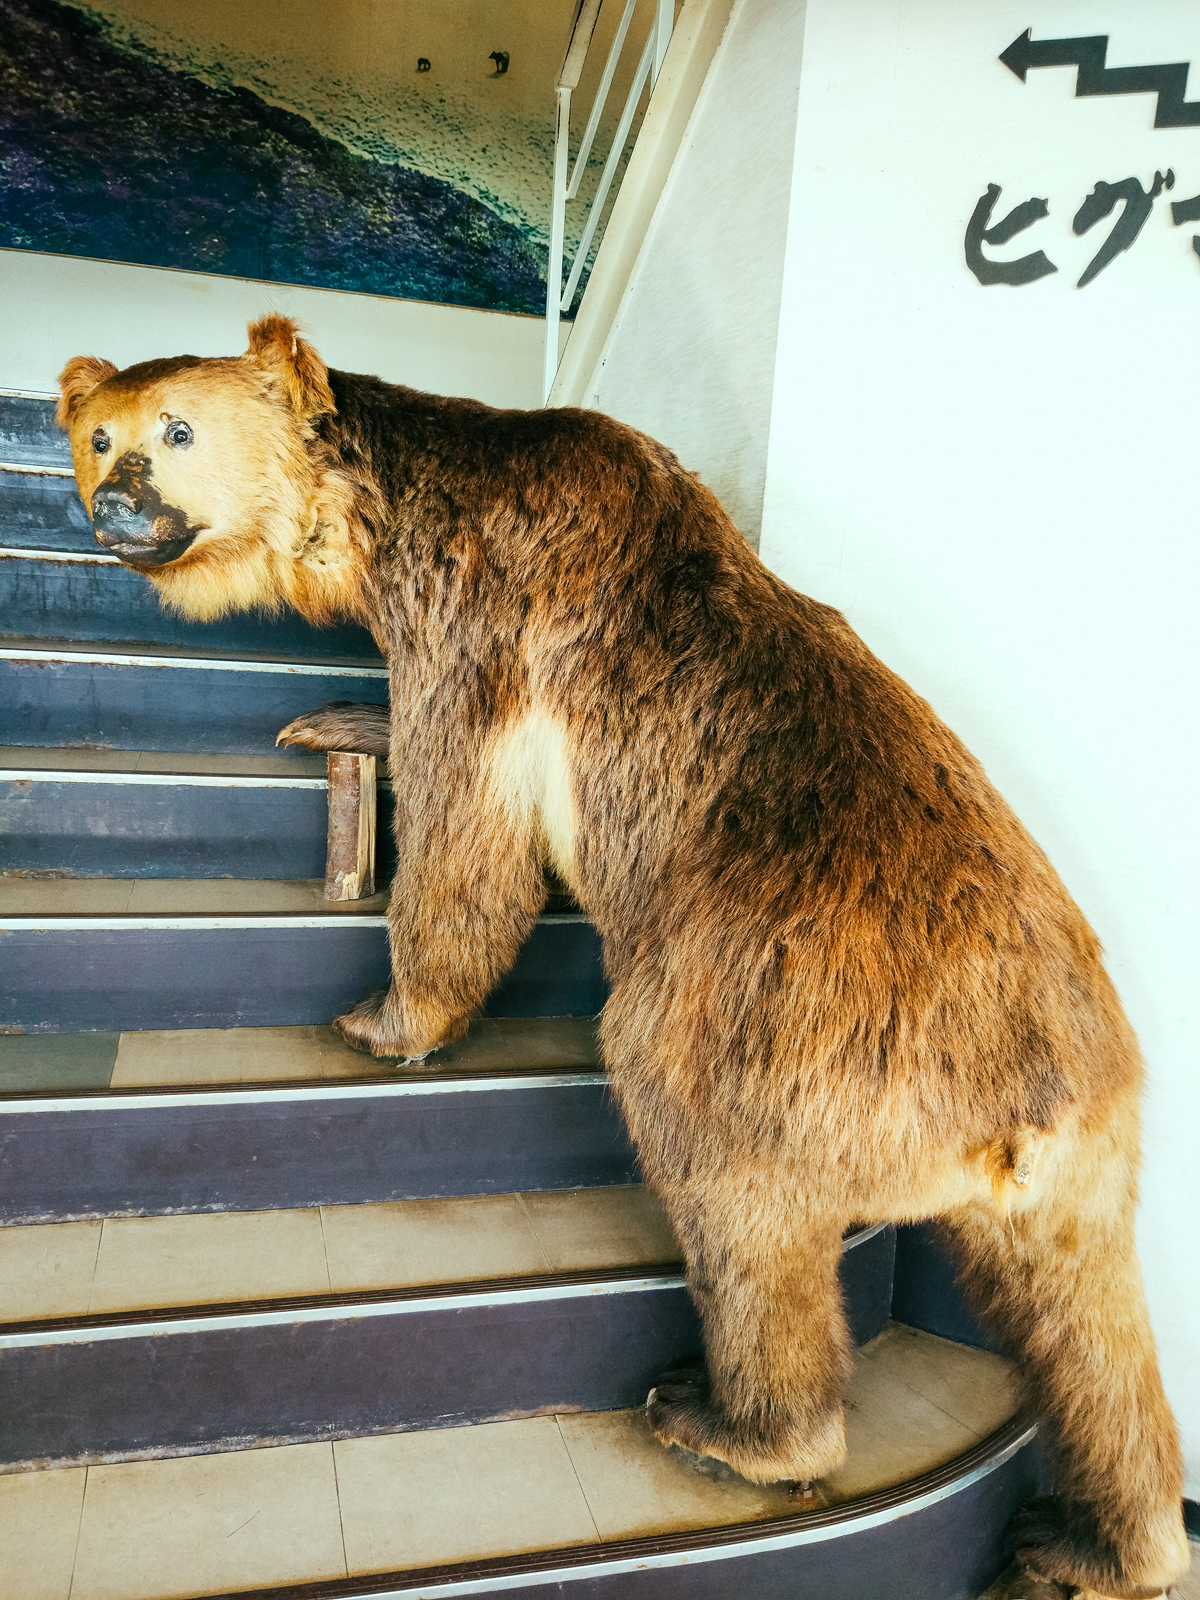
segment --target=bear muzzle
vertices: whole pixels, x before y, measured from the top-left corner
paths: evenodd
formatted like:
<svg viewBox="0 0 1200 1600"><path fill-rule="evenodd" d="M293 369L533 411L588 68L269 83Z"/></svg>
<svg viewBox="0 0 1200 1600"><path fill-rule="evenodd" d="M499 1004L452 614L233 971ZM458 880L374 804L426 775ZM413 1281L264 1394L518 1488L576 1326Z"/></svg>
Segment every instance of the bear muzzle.
<svg viewBox="0 0 1200 1600"><path fill-rule="evenodd" d="M129 488L111 484L102 485L93 493L91 505L92 523L97 540L124 563L137 567L157 567L175 560L189 548L200 529L188 527L184 514L178 509L165 504L149 483Z"/></svg>

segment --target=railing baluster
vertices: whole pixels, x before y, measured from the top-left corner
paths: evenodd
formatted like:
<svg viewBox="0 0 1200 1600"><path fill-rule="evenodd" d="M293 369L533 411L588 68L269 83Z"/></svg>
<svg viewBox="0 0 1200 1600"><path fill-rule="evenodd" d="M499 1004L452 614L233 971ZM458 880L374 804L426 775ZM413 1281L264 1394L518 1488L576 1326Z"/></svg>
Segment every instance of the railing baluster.
<svg viewBox="0 0 1200 1600"><path fill-rule="evenodd" d="M657 6L654 27L654 61L651 82L652 87L657 81L674 26L675 0L657 0Z"/></svg>
<svg viewBox="0 0 1200 1600"><path fill-rule="evenodd" d="M561 312L568 310L586 259L588 249L597 226L617 167L624 152L625 144L637 105L653 64L655 37L653 31L645 44L629 93L588 217L560 305Z"/></svg>
<svg viewBox="0 0 1200 1600"><path fill-rule="evenodd" d="M556 129L547 284L547 305L542 404L547 404L558 370L562 314L569 310L621 158L637 106L648 80L652 88L659 76L674 26L675 0L655 0L654 18L591 205L565 288L562 281L565 234L565 207L568 199L576 199L638 0L627 0L605 65L576 159L568 180L571 95L577 86L603 0L577 0L567 52L556 85Z"/></svg>
<svg viewBox="0 0 1200 1600"><path fill-rule="evenodd" d="M548 399L558 370L560 335L560 303L565 225L565 212L571 94L571 87L556 86L557 118L549 254L547 272L547 302L543 384L543 405Z"/></svg>
<svg viewBox="0 0 1200 1600"><path fill-rule="evenodd" d="M620 54L637 4L637 0L628 0L610 50L580 147L577 154L566 196L568 200L576 199L580 184L606 102ZM669 0L673 7L674 0Z"/></svg>

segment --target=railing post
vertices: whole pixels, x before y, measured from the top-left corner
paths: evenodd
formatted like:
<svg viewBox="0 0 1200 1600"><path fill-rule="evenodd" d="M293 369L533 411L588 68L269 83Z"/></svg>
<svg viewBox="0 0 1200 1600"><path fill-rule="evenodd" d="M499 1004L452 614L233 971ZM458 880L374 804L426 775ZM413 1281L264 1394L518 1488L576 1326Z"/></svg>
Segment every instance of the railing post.
<svg viewBox="0 0 1200 1600"><path fill-rule="evenodd" d="M560 299L562 291L562 274L569 147L571 88L560 85L556 87L556 132L549 253L547 269L547 301L543 388L543 406L548 400L558 369L560 333Z"/></svg>
<svg viewBox="0 0 1200 1600"><path fill-rule="evenodd" d="M654 27L654 54L650 81L653 88L659 75L674 26L675 0L657 0L656 16Z"/></svg>

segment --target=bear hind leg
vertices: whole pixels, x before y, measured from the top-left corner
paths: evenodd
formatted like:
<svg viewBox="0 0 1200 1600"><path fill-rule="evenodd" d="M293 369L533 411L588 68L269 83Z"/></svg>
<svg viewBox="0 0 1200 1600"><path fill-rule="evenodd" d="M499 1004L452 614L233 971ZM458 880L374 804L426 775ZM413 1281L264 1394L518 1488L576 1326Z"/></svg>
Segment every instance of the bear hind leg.
<svg viewBox="0 0 1200 1600"><path fill-rule="evenodd" d="M1035 1175L1029 1193L998 1196L999 1205L975 1205L946 1218L957 1246L963 1280L985 1321L997 1329L1016 1364L1052 1461L1056 1494L1027 1507L1014 1524L1013 1535L1023 1567L1041 1578L1124 1600L1160 1595L1188 1566L1189 1554L1181 1513L1182 1469L1177 1432L1162 1389L1135 1248L1136 1110L1130 1107L1099 1131L1075 1138L1074 1148L1051 1152L1045 1179Z"/></svg>
<svg viewBox="0 0 1200 1600"><path fill-rule="evenodd" d="M741 1476L758 1483L815 1479L833 1470L845 1457L842 1393L849 1368L849 1344L838 1277L842 1235L837 1225L815 1227L796 1216L782 1241L777 1226L747 1223L746 1206L674 1204L667 1202L687 1259L689 1287L703 1321L706 1362L663 1375L646 1405L650 1425L661 1442L721 1460Z"/></svg>

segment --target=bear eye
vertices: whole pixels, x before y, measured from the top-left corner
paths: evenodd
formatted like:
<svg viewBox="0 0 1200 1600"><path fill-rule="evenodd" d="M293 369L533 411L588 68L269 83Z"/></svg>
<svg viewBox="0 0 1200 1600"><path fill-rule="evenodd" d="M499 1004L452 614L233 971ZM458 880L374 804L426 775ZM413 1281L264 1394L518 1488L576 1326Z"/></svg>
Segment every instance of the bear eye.
<svg viewBox="0 0 1200 1600"><path fill-rule="evenodd" d="M187 423L180 419L175 419L167 423L164 433L165 442L173 448L187 448L193 441L193 431Z"/></svg>
<svg viewBox="0 0 1200 1600"><path fill-rule="evenodd" d="M92 446L94 453L99 455L109 452L111 441L104 428L98 427L94 431L92 437Z"/></svg>

